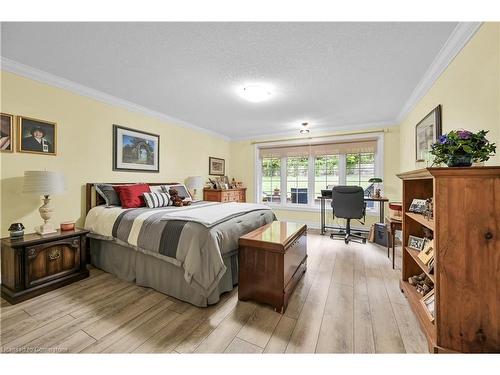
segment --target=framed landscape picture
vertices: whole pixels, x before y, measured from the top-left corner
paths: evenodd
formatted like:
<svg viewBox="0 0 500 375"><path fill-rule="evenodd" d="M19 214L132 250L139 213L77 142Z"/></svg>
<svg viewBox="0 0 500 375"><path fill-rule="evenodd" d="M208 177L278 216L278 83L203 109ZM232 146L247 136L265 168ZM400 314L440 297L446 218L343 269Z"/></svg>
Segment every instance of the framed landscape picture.
<svg viewBox="0 0 500 375"><path fill-rule="evenodd" d="M113 170L118 171L159 172L159 150L160 136L153 134L124 127L117 125L113 125Z"/></svg>
<svg viewBox="0 0 500 375"><path fill-rule="evenodd" d="M0 118L1 122L0 123L0 152L13 152L13 123L14 119L13 115L8 114L4 113L0 113Z"/></svg>
<svg viewBox="0 0 500 375"><path fill-rule="evenodd" d="M430 155L431 145L438 140L439 136L442 135L441 112L441 105L439 105L434 109L416 125L415 131L416 147L416 161L418 162L427 161Z"/></svg>
<svg viewBox="0 0 500 375"><path fill-rule="evenodd" d="M225 160L223 159L213 157L209 157L209 175L224 176L225 174Z"/></svg>
<svg viewBox="0 0 500 375"><path fill-rule="evenodd" d="M21 116L17 116L18 124L18 135L17 139L18 147L17 146L19 152L49 155L57 155L57 123Z"/></svg>

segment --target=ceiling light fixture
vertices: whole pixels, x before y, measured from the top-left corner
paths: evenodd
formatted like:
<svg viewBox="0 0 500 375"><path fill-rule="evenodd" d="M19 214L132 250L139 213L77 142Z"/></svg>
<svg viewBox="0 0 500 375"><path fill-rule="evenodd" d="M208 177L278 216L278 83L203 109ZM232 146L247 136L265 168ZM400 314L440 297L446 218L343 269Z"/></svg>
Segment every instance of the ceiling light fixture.
<svg viewBox="0 0 500 375"><path fill-rule="evenodd" d="M306 127L308 127L308 123L306 122L305 122L301 124L302 126L302 128L299 133L302 135L304 135L309 134L310 130Z"/></svg>
<svg viewBox="0 0 500 375"><path fill-rule="evenodd" d="M262 85L249 85L241 88L240 95L246 100L255 103L261 102L270 99L272 95L270 88Z"/></svg>

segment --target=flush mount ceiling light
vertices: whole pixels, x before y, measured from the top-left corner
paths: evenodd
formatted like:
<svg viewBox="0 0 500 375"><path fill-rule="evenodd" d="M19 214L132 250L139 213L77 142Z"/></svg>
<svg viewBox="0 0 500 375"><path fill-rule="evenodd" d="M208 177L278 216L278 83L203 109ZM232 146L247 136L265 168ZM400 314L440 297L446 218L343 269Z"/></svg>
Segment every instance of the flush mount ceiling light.
<svg viewBox="0 0 500 375"><path fill-rule="evenodd" d="M255 103L265 101L271 98L272 92L270 88L264 85L256 84L252 85L248 85L241 88L240 92L240 96L246 100Z"/></svg>
<svg viewBox="0 0 500 375"><path fill-rule="evenodd" d="M306 127L308 127L308 123L306 122L305 122L300 125L302 125L302 129L300 130L300 134L303 135L309 134L310 130Z"/></svg>

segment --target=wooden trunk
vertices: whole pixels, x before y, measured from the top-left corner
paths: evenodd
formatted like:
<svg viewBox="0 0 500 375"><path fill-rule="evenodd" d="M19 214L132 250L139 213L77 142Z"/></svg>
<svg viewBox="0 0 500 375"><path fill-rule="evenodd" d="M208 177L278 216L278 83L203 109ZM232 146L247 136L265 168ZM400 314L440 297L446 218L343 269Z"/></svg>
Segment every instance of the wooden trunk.
<svg viewBox="0 0 500 375"><path fill-rule="evenodd" d="M204 189L203 199L204 201L227 202L237 202L242 203L246 202L246 188L238 188L234 189L228 189L224 190L218 189Z"/></svg>
<svg viewBox="0 0 500 375"><path fill-rule="evenodd" d="M433 231L434 238L435 270L431 275L428 269L417 257L418 251L405 247L403 251L403 268L401 286L419 320L428 340L430 351L437 352L458 352L469 353L500 352L500 167L473 167L469 168L430 168L398 175L403 179L403 208L405 212L403 220L403 242L407 244L409 235L423 237L423 226ZM434 283L435 299L435 319L431 322L420 301L421 297L408 282L408 278L424 271ZM407 212L413 198L434 198L434 220L427 220L422 215Z"/></svg>
<svg viewBox="0 0 500 375"><path fill-rule="evenodd" d="M239 280L238 295L240 300L246 300L250 299L274 306L276 311L283 312L286 308L290 297L297 283L307 268L307 226L299 224L275 221L251 232L239 239Z"/></svg>

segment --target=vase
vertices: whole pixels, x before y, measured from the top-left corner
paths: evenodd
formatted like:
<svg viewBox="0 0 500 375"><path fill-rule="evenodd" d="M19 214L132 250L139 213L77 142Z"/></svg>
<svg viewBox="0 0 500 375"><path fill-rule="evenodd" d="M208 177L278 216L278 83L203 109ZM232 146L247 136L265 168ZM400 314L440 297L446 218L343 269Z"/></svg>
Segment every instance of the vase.
<svg viewBox="0 0 500 375"><path fill-rule="evenodd" d="M472 156L470 155L450 155L446 163L448 167L471 167L472 163Z"/></svg>

